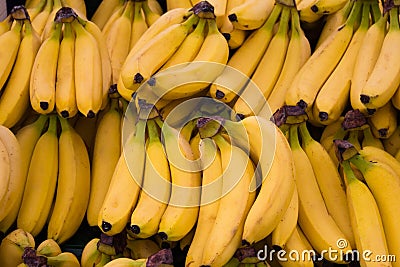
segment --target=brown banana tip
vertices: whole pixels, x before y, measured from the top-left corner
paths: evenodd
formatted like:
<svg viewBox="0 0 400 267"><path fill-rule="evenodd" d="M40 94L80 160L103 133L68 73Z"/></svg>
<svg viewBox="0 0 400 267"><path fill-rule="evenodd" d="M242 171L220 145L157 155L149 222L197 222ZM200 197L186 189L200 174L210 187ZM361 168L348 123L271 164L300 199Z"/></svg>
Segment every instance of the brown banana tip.
<svg viewBox="0 0 400 267"><path fill-rule="evenodd" d="M61 111L60 114L63 118L69 118L69 112L65 110L63 111Z"/></svg>
<svg viewBox="0 0 400 267"><path fill-rule="evenodd" d="M35 249L31 247L25 247L24 250L22 257L23 263L24 263L28 266L47 266L47 258L44 256L37 255Z"/></svg>
<svg viewBox="0 0 400 267"><path fill-rule="evenodd" d="M107 232L111 230L112 229L112 225L110 223L103 221L101 227L104 232Z"/></svg>
<svg viewBox="0 0 400 267"><path fill-rule="evenodd" d="M166 241L168 239L168 235L164 232L159 232L158 234L161 239L162 240Z"/></svg>
<svg viewBox="0 0 400 267"><path fill-rule="evenodd" d="M69 23L73 21L74 19L78 17L78 16L74 10L72 8L68 7L61 7L57 12L55 16L54 21L60 23Z"/></svg>
<svg viewBox="0 0 400 267"><path fill-rule="evenodd" d="M139 234L140 232L140 227L136 225L131 225L130 230L135 234Z"/></svg>
<svg viewBox="0 0 400 267"><path fill-rule="evenodd" d="M319 116L318 114L320 121L324 121L328 120L328 113L326 112L319 112Z"/></svg>
<svg viewBox="0 0 400 267"><path fill-rule="evenodd" d="M49 104L50 103L46 102L43 101L39 103L41 109L43 110L47 110L49 108Z"/></svg>
<svg viewBox="0 0 400 267"><path fill-rule="evenodd" d="M350 141L339 139L338 139L333 140L333 141L335 149L335 154L339 162L343 162L344 158L343 159L343 154L350 149L354 149L354 145L349 142Z"/></svg>
<svg viewBox="0 0 400 267"><path fill-rule="evenodd" d="M30 20L30 17L28 12L24 5L17 5L12 8L10 12L12 19L19 20Z"/></svg>
<svg viewBox="0 0 400 267"><path fill-rule="evenodd" d="M108 92L108 94L114 94L118 92L117 88L117 84L112 84L109 89Z"/></svg>
<svg viewBox="0 0 400 267"><path fill-rule="evenodd" d="M368 104L370 101L370 97L366 95L361 94L360 97L360 101L364 104Z"/></svg>
<svg viewBox="0 0 400 267"><path fill-rule="evenodd" d="M232 22L237 22L238 20L237 19L237 15L235 14L230 14L229 16L228 14L228 19Z"/></svg>
<svg viewBox="0 0 400 267"><path fill-rule="evenodd" d="M318 7L316 5L312 5L311 8L311 10L315 13L319 12L318 11Z"/></svg>
<svg viewBox="0 0 400 267"><path fill-rule="evenodd" d="M347 130L361 127L362 126L367 124L367 120L363 113L359 110L358 109L354 110L350 110L345 114L344 119L342 123L342 128L345 130Z"/></svg>
<svg viewBox="0 0 400 267"><path fill-rule="evenodd" d="M167 249L163 249L152 255L148 257L146 264L147 267L154 267L159 266L162 264L173 264L173 254L171 249L169 248Z"/></svg>
<svg viewBox="0 0 400 267"><path fill-rule="evenodd" d="M225 97L225 93L221 92L223 91L217 90L215 95L216 99L223 99Z"/></svg>
<svg viewBox="0 0 400 267"><path fill-rule="evenodd" d="M142 83L144 79L144 77L139 73L137 73L135 74L133 79L134 83ZM152 86L150 83L148 84L151 86ZM154 82L155 84L155 81Z"/></svg>
<svg viewBox="0 0 400 267"><path fill-rule="evenodd" d="M240 262L247 258L252 257L256 257L256 251L254 247L250 246L246 246L237 249L234 255L234 257L238 259Z"/></svg>
<svg viewBox="0 0 400 267"><path fill-rule="evenodd" d="M231 37L230 33L222 33L222 34L225 38L228 42L231 38Z"/></svg>
<svg viewBox="0 0 400 267"><path fill-rule="evenodd" d="M87 115L87 118L94 118L95 117L95 113L91 110L90 110Z"/></svg>
<svg viewBox="0 0 400 267"><path fill-rule="evenodd" d="M388 129L386 128L382 128L384 129L379 129L378 131L380 138L386 138L388 135Z"/></svg>
<svg viewBox="0 0 400 267"><path fill-rule="evenodd" d="M370 116L374 114L376 111L376 109L371 109L367 108L367 112L369 116L370 114Z"/></svg>
<svg viewBox="0 0 400 267"><path fill-rule="evenodd" d="M215 18L214 10L214 6L210 3L207 1L201 1L199 2L191 8L195 15L197 15L201 18Z"/></svg>

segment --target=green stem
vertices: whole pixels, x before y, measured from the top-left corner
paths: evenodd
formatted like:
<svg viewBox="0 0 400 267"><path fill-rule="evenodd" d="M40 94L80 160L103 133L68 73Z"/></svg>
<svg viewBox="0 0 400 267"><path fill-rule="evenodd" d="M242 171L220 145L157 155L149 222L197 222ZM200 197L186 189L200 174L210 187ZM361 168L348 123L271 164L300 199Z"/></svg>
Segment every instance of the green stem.
<svg viewBox="0 0 400 267"><path fill-rule="evenodd" d="M291 14L291 8L284 6L282 12L278 30L277 35L283 35L287 34L289 21Z"/></svg>
<svg viewBox="0 0 400 267"><path fill-rule="evenodd" d="M361 172L362 174L366 173L371 166L371 163L365 160L361 155L358 154L350 158L350 162L356 166Z"/></svg>
<svg viewBox="0 0 400 267"><path fill-rule="evenodd" d="M220 134L218 134L212 137L212 138L220 149L221 150L223 150L223 148L227 148L228 145L230 148L230 145L228 141Z"/></svg>
<svg viewBox="0 0 400 267"><path fill-rule="evenodd" d="M147 126L149 137L149 141L152 142L156 142L160 141L159 133L159 129L155 120L148 120L147 122Z"/></svg>
<svg viewBox="0 0 400 267"><path fill-rule="evenodd" d="M399 30L399 19L398 15L399 15L398 11L398 7L396 6L392 8L391 8L389 12L390 22L389 31L395 31Z"/></svg>
<svg viewBox="0 0 400 267"><path fill-rule="evenodd" d="M289 131L289 139L290 147L293 149L299 149L301 148L298 136L298 125L296 124L292 125L291 124Z"/></svg>
<svg viewBox="0 0 400 267"><path fill-rule="evenodd" d="M347 184L348 184L357 180L358 180L353 171L348 160L346 160L341 163L341 165L342 165L345 178L347 180Z"/></svg>
<svg viewBox="0 0 400 267"><path fill-rule="evenodd" d="M315 141L314 140L310 134L308 130L307 126L305 122L302 122L299 127L300 133L302 140L303 145L307 144L313 141Z"/></svg>
<svg viewBox="0 0 400 267"><path fill-rule="evenodd" d="M362 1L356 1L354 4L354 6L352 8L348 18L346 22L346 26L353 27L354 27L355 23L359 20L360 15L362 6Z"/></svg>
<svg viewBox="0 0 400 267"><path fill-rule="evenodd" d="M270 15L266 21L261 27L260 30L264 30L268 31L272 30L282 11L283 7L282 5L278 4L276 4L273 9Z"/></svg>
<svg viewBox="0 0 400 267"><path fill-rule="evenodd" d="M373 20L375 23L380 20L381 16L382 18L382 13L379 7L379 4L377 3L372 3L371 6L371 12L373 19Z"/></svg>
<svg viewBox="0 0 400 267"><path fill-rule="evenodd" d="M367 2L368 3L364 3L363 6L361 21L360 27L366 29L369 27L370 21L370 10L371 4Z"/></svg>

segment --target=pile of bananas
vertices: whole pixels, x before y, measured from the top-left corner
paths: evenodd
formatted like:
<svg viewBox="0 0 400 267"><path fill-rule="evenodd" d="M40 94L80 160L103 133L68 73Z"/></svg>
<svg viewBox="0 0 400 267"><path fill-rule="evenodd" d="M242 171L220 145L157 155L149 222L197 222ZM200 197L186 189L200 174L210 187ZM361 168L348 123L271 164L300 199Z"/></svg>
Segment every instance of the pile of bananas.
<svg viewBox="0 0 400 267"><path fill-rule="evenodd" d="M380 256L387 260L378 266L400 266L400 234L398 229L400 208L400 126L397 121L400 105L400 17L398 1L356 0L212 0L208 1L188 0L103 0L91 18L86 18L86 6L83 0L30 0L23 5L14 7L7 18L0 22L0 197L0 232L5 234L0 246L0 266L34 266L217 266L352 266L354 260L367 267ZM96 229L99 236L90 238L79 257L60 250L78 231L79 227L86 224ZM47 238L36 249L34 238ZM293 259L293 251L302 254ZM318 36L314 43L309 34Z"/></svg>

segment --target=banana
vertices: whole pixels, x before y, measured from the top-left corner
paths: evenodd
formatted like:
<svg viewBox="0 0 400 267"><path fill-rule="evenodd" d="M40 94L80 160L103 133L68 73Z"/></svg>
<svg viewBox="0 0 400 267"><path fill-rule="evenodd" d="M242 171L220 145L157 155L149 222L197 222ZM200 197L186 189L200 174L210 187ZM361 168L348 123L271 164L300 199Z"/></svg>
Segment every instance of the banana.
<svg viewBox="0 0 400 267"><path fill-rule="evenodd" d="M312 28L313 23L315 23L324 15L320 14L316 14L316 13L312 11L312 6L319 0L301 0L297 6L296 4L297 9L299 12L300 20L303 22L308 23Z"/></svg>
<svg viewBox="0 0 400 267"><path fill-rule="evenodd" d="M146 6L147 1L143 2L135 2L133 20L131 30L131 36L130 40L129 51L134 46L148 28L148 25L150 25L153 23L147 23L147 21L146 21L148 18L144 12L144 6Z"/></svg>
<svg viewBox="0 0 400 267"><path fill-rule="evenodd" d="M8 15L8 16L1 21L0 22L0 36L5 33L9 31L11 28L13 22L11 14ZM32 14L28 12L30 15Z"/></svg>
<svg viewBox="0 0 400 267"><path fill-rule="evenodd" d="M33 18L35 19L32 19L32 26L41 37L45 27L45 26L53 9L53 0L46 0L46 3L42 11Z"/></svg>
<svg viewBox="0 0 400 267"><path fill-rule="evenodd" d="M78 15L83 17L86 18L86 5L84 0L61 0L63 6L66 7L70 7L75 10L75 11Z"/></svg>
<svg viewBox="0 0 400 267"><path fill-rule="evenodd" d="M179 132L164 122L161 126L166 154L168 159L171 178L171 193L167 208L161 218L159 226L158 233L162 239L170 241L176 241L180 240L191 231L197 221L199 209L200 199L201 174L196 164L193 164L194 156L189 143Z"/></svg>
<svg viewBox="0 0 400 267"><path fill-rule="evenodd" d="M71 23L75 33L75 58L74 65L76 100L78 109L81 113L90 118L94 117L98 112L102 106L103 96L102 67L101 58L99 50L99 46L96 40L91 33L86 30L76 19Z"/></svg>
<svg viewBox="0 0 400 267"><path fill-rule="evenodd" d="M139 120L136 126L136 131L129 135L125 143L120 157L115 168L113 175L98 218L98 225L104 233L111 236L121 232L126 226L132 213L132 211L137 201L142 183L145 161L145 138L146 122L142 120ZM121 192L128 192L125 194L121 194ZM135 165L135 168L130 167Z"/></svg>
<svg viewBox="0 0 400 267"><path fill-rule="evenodd" d="M10 160L8 152L6 147L4 143L0 140L0 200L2 200L6 194L8 189L8 186L10 178Z"/></svg>
<svg viewBox="0 0 400 267"><path fill-rule="evenodd" d="M323 43L309 58L298 72L287 92L285 100L286 104L291 105L295 105L302 99L307 105L308 112L312 107L313 102L321 87L332 72L340 60L352 38L354 29L354 25L357 20L359 20L359 16L362 6L359 2L355 3L350 15L344 26L337 29L328 40Z"/></svg>
<svg viewBox="0 0 400 267"><path fill-rule="evenodd" d="M306 153L300 145L298 137L298 126L293 124L290 128L290 144L292 151L296 174L296 184L299 196L299 214L298 221L301 228L309 240L313 248L319 253L323 250L328 248L333 249L338 252L336 259L332 259L327 255L323 255L327 260L343 263L345 254L351 251L350 243L330 214L329 214L315 176L312 165ZM342 247L338 244L338 240L344 240L348 246Z"/></svg>
<svg viewBox="0 0 400 267"><path fill-rule="evenodd" d="M88 153L83 140L69 123L64 119L60 119L62 128L59 140L59 171L57 183L57 191L54 205L48 225L47 233L47 237L55 240L59 244L63 243L75 234L81 223L86 212L89 197L90 183L90 166Z"/></svg>
<svg viewBox="0 0 400 267"><path fill-rule="evenodd" d="M370 190L365 184L358 180L351 169L349 162L345 161L342 164L344 170L346 183L346 192L348 204L348 208L351 215L351 222L355 238L357 249L361 255L366 250L370 251L371 259L377 255L388 255L388 249L381 217L382 215L378 209L377 202ZM369 266L369 263L365 262L365 258L361 256L360 263L364 266ZM388 262L384 263L379 263L383 266L393 266Z"/></svg>
<svg viewBox="0 0 400 267"><path fill-rule="evenodd" d="M94 118L88 118L79 113L76 117L76 120L74 124L75 131L81 136L84 141L86 146L89 153L90 160L93 156L94 143L96 132L96 123L99 116L98 116Z"/></svg>
<svg viewBox="0 0 400 267"><path fill-rule="evenodd" d="M157 73L149 79L148 83L151 87L155 94L164 99L169 100L191 96L204 90L222 71L228 59L229 53L229 48L226 40L223 35L219 32L215 19L208 19L207 22L208 28L208 32L200 49L196 57L190 63L177 66L161 72Z"/></svg>
<svg viewBox="0 0 400 267"><path fill-rule="evenodd" d="M258 29L266 21L272 10L274 6L275 2L268 0L264 1L250 0L245 0L241 5L234 7L230 10L228 10L228 17L230 21L231 21L235 28L245 30L251 30Z"/></svg>
<svg viewBox="0 0 400 267"><path fill-rule="evenodd" d="M20 176L15 176L9 181L7 195L1 200L0 211L0 231L5 232L9 229L16 220L23 196L25 184L33 150L41 134L47 120L47 116L41 116L33 123L25 126L18 131L15 136L20 146L21 151L20 166L19 168L21 172ZM14 143L11 138L6 142Z"/></svg>
<svg viewBox="0 0 400 267"><path fill-rule="evenodd" d="M206 25L206 19L200 19L194 31L189 34L182 43L177 50L167 61L161 68L160 71L168 69L170 67L180 64L187 63L193 61L196 56L201 48L205 38L206 33L205 29Z"/></svg>
<svg viewBox="0 0 400 267"><path fill-rule="evenodd" d="M104 267L142 267L146 266L146 263L147 259L139 259L135 260L128 258L117 258L104 265Z"/></svg>
<svg viewBox="0 0 400 267"><path fill-rule="evenodd" d="M329 77L319 91L313 105L313 116L318 119L319 123L326 125L331 123L337 120L343 112L348 101L352 75L358 51L359 51L368 30L370 18L369 16L370 10L370 5L366 3L363 6L362 17L360 27L356 30L346 51L340 60L340 61Z"/></svg>
<svg viewBox="0 0 400 267"><path fill-rule="evenodd" d="M37 34L33 29L29 21L27 19L24 23L24 36L21 42L13 69L0 99L0 124L10 128L16 125L22 118L29 105L29 84L31 72L34 60L41 43L40 37Z"/></svg>
<svg viewBox="0 0 400 267"><path fill-rule="evenodd" d="M121 120L121 115L118 106L118 99L112 99L110 108L102 118L97 127L92 161L91 172L91 185L89 202L87 212L87 220L90 226L97 226L98 216L113 175L117 163L121 154L121 141L122 137Z"/></svg>
<svg viewBox="0 0 400 267"><path fill-rule="evenodd" d="M358 109L366 114L374 112L372 110L368 110L360 100L360 95L361 91L368 79L377 61L385 36L388 16L388 12L386 14L380 17L368 30L361 45L355 62L351 80L350 95L350 102L353 109Z"/></svg>
<svg viewBox="0 0 400 267"><path fill-rule="evenodd" d="M366 146L359 150L359 153L365 160L370 161L377 162L381 164L387 165L392 169L399 175L400 175L400 165L396 158L387 152L383 150L376 147L368 146Z"/></svg>
<svg viewBox="0 0 400 267"><path fill-rule="evenodd" d="M373 135L370 127L368 127L363 130L363 138L361 146L363 148L367 146L373 146L378 148L382 150L384 150L384 147L382 141L378 138L377 138Z"/></svg>
<svg viewBox="0 0 400 267"><path fill-rule="evenodd" d="M191 244L195 233L196 227L195 225L180 241L179 239L179 247L181 250L182 251L187 252Z"/></svg>
<svg viewBox="0 0 400 267"><path fill-rule="evenodd" d="M376 110L376 112L370 117L368 119L371 129L375 137L385 139L391 136L397 127L397 111L394 107L390 101L382 107Z"/></svg>
<svg viewBox="0 0 400 267"><path fill-rule="evenodd" d="M112 14L108 19L107 22L101 30L102 34L103 34L104 38L108 35L115 21L119 18L120 18L125 9L125 8L127 5L127 1L122 1L121 3L118 7Z"/></svg>
<svg viewBox="0 0 400 267"><path fill-rule="evenodd" d="M40 0L36 3L34 3L34 5L29 4L31 3L25 2L25 7L26 7L31 21L42 11L45 6L47 2L47 0Z"/></svg>
<svg viewBox="0 0 400 267"><path fill-rule="evenodd" d="M250 194L251 181L254 179L255 171L254 165L246 153L238 147L229 144L220 134L213 137L221 153L222 175L222 197L219 201L219 208L214 223L211 228L208 238L204 247L201 265L216 266L221 266L229 261L240 244L240 241L243 229L243 224L255 196L254 192Z"/></svg>
<svg viewBox="0 0 400 267"><path fill-rule="evenodd" d="M115 11L117 9L125 3L125 1L123 0L102 0L91 18L91 21L97 25L100 30L102 30L104 26Z"/></svg>
<svg viewBox="0 0 400 267"><path fill-rule="evenodd" d="M163 13L163 11L161 7L158 2L153 0L154 1L145 1L142 6L143 10L143 12L146 24L146 28L145 26L144 28L145 24L142 24L143 29L148 29L148 27L155 23L161 16ZM151 5L154 4L154 6Z"/></svg>
<svg viewBox="0 0 400 267"><path fill-rule="evenodd" d="M218 28L221 28L222 25L227 12L227 4L228 0L211 0L207 1L214 7L214 13L215 15ZM197 3L196 4L201 1L193 1ZM190 1L194 4L192 0Z"/></svg>
<svg viewBox="0 0 400 267"><path fill-rule="evenodd" d="M298 195L297 188L295 188L288 207L284 215L280 221L271 234L271 241L272 247L278 250L284 249L289 239L297 225L298 215Z"/></svg>
<svg viewBox="0 0 400 267"><path fill-rule="evenodd" d="M281 72L270 94L267 99L271 111L275 111L284 105L286 93L290 85L298 71L311 55L311 50L310 43L305 35L305 34L300 26L300 22L298 12L292 8L291 11L291 29L290 40L288 45L286 57L284 62L282 68Z"/></svg>
<svg viewBox="0 0 400 267"><path fill-rule="evenodd" d="M44 40L37 53L33 66L30 81L30 102L33 109L39 113L43 114L47 114L53 111L55 104L55 98L56 76L59 52L62 24L61 22L53 22L53 29L49 38Z"/></svg>
<svg viewBox="0 0 400 267"><path fill-rule="evenodd" d="M127 240L127 248L129 248L131 252L131 258L137 260L135 259L140 259L147 258L161 250L160 249L159 246L153 241L149 239L137 239L135 240Z"/></svg>
<svg viewBox="0 0 400 267"><path fill-rule="evenodd" d="M342 180L336 166L323 146L315 140L312 137L309 132L305 123L301 123L299 127L302 141L302 147L308 158L312 166L318 186L325 203L328 212L345 236L347 240L349 240L351 247L355 246L354 238L350 221L350 217L347 211L347 203L344 185L342 184Z"/></svg>
<svg viewBox="0 0 400 267"><path fill-rule="evenodd" d="M56 256L51 257L47 257L47 263L49 266L60 267L80 267L80 264L76 256L70 252L64 252Z"/></svg>
<svg viewBox="0 0 400 267"><path fill-rule="evenodd" d="M3 48L1 51L0 56L1 60L0 61L0 92L8 78L10 74L17 56L22 37L21 33L23 25L23 20L16 20L15 25L14 23L10 30L0 36L0 44Z"/></svg>
<svg viewBox="0 0 400 267"><path fill-rule="evenodd" d="M153 12L161 16L164 12L163 8L157 0L148 0L147 3L147 4L152 12Z"/></svg>
<svg viewBox="0 0 400 267"><path fill-rule="evenodd" d="M113 23L109 31L105 34L106 42L108 49L110 57L112 70L112 82L116 84L120 73L121 68L129 51L130 47L130 43L132 28L132 24L134 13L135 7L133 1L127 1L125 5L124 9L122 13ZM125 39L123 41L119 38L123 37Z"/></svg>
<svg viewBox="0 0 400 267"><path fill-rule="evenodd" d="M256 114L259 112L266 101L280 75L285 60L289 42L289 37L288 33L290 16L291 16L291 8L287 7L283 7L278 30L271 40L254 73L251 78L254 83L249 83L243 90L233 107L234 111L240 116L245 117Z"/></svg>
<svg viewBox="0 0 400 267"><path fill-rule="evenodd" d="M166 5L167 11L173 10L179 8L183 8L188 9L192 8L192 5L191 0L166 0Z"/></svg>
<svg viewBox="0 0 400 267"><path fill-rule="evenodd" d="M76 115L78 111L76 103L75 90L74 67L74 63L75 37L70 23L65 23L64 26L63 37L61 41L58 58L57 70L57 74L55 88L55 101L56 109L58 113L61 117L66 118L72 117Z"/></svg>
<svg viewBox="0 0 400 267"><path fill-rule="evenodd" d="M171 193L171 187L170 183L171 177L168 161L165 150L160 139L158 126L154 120L148 120L147 123L149 137L149 141L146 145L146 160L142 188L138 202L131 216L130 228L135 237L142 238L147 238L157 233L161 219L165 210L166 210Z"/></svg>
<svg viewBox="0 0 400 267"><path fill-rule="evenodd" d="M246 243L252 244L261 240L272 233L283 217L290 204L291 199L295 188L295 177L293 161L289 145L283 133L270 122L269 123L274 131L276 144L274 156L270 170L266 171L262 170L263 180L260 191L254 203L249 212L245 221L242 239ZM262 169L264 164L265 166L267 161L260 157L259 161ZM277 195L278 191L276 188L285 188L284 193ZM251 128L246 128L249 133ZM250 135L249 140L254 139ZM267 132L262 132L263 136ZM265 142L264 145L269 147Z"/></svg>
<svg viewBox="0 0 400 267"><path fill-rule="evenodd" d="M25 188L20 209L17 218L17 227L24 229L29 232L34 236L38 235L44 226L49 215L53 198L55 194L56 188L58 168L58 148L57 125L57 116L51 116L48 129L38 140L33 151L26 180Z"/></svg>
<svg viewBox="0 0 400 267"><path fill-rule="evenodd" d="M382 143L383 143L385 151L386 151L392 155L395 156L396 154L400 149L400 125L398 125L394 131L391 136L385 139L382 139Z"/></svg>
<svg viewBox="0 0 400 267"><path fill-rule="evenodd" d="M192 27L198 20L197 15L193 15L184 22L172 25L158 34L149 42L134 53L130 52L127 57L121 69L121 73L120 74L125 87L133 92L137 90L141 84L147 80L154 72L166 62L171 55L175 52L186 37ZM135 45L132 49L135 49ZM129 101L131 99L125 99Z"/></svg>
<svg viewBox="0 0 400 267"><path fill-rule="evenodd" d="M98 248L98 243L100 239L98 238L93 238L87 243L83 249L80 261L81 266L84 267L91 267L96 266L101 267L105 265L107 263L111 261L111 256L108 255L99 251Z"/></svg>
<svg viewBox="0 0 400 267"><path fill-rule="evenodd" d="M23 262L22 257L25 248L35 248L35 241L33 236L28 232L21 229L16 229L3 238L0 247L0 262L1 266L8 267L13 267Z"/></svg>
<svg viewBox="0 0 400 267"><path fill-rule="evenodd" d="M231 29L233 30L228 33L223 33L228 42L228 45L231 50L238 49L245 41L248 35L248 32L244 30L236 29Z"/></svg>
<svg viewBox="0 0 400 267"><path fill-rule="evenodd" d="M345 0L339 0L341 1L333 0L318 0L312 7L311 5L311 10L317 14L324 15L331 14L336 12L342 9L349 1Z"/></svg>
<svg viewBox="0 0 400 267"><path fill-rule="evenodd" d="M399 212L400 208L400 203L398 200L400 192L400 176L389 166L375 162L366 161L362 156L356 155L349 160L353 164L360 170L376 202L382 222L388 249L388 253L384 253L384 251L378 251L383 253L379 255L395 255L396 258L399 257L400 249L400 236L396 234L396 226L399 222L399 218L395 214ZM392 266L399 266L398 262L392 262Z"/></svg>
<svg viewBox="0 0 400 267"><path fill-rule="evenodd" d="M344 24L347 19L350 12L354 3L353 1L347 1L347 3L343 8L336 12L332 14L329 14L326 18L325 23L318 38L315 48L316 50L335 30L336 32L337 28Z"/></svg>
<svg viewBox="0 0 400 267"><path fill-rule="evenodd" d="M274 26L280 15L283 8L279 3L273 9L267 21L258 29L253 32L236 52L232 55L227 63L227 66L221 74L214 81L210 88L210 93L212 97L221 101L228 103L234 99L236 95L240 93L242 89L246 84L253 73L266 50L273 36L273 32ZM237 71L242 72L244 76L239 76Z"/></svg>
<svg viewBox="0 0 400 267"><path fill-rule="evenodd" d="M391 98L394 94L400 82L400 68L395 64L399 59L400 53L395 53L398 51L391 52L393 46L397 46L400 41L400 31L398 15L398 7L395 7L389 10L390 24L388 31L384 38L380 52L375 65L368 79L363 87L359 96L361 101L367 108L376 109L384 106Z"/></svg>
<svg viewBox="0 0 400 267"><path fill-rule="evenodd" d="M357 150L357 151L361 149L361 145L359 139L360 135L359 137L359 132L356 130L354 130L349 132L348 139L347 139Z"/></svg>
<svg viewBox="0 0 400 267"><path fill-rule="evenodd" d="M99 51L100 51L102 71L103 95L103 103L101 109L104 109L106 104L108 103L108 91L110 87L111 83L112 75L112 71L110 58L107 47L105 38L98 26L90 20L85 20L79 17L77 17L80 23L84 26L86 30L94 36L98 44Z"/></svg>
<svg viewBox="0 0 400 267"><path fill-rule="evenodd" d="M37 253L37 254L47 256L56 256L62 253L61 249L58 243L53 239L46 239L40 243L36 249Z"/></svg>
<svg viewBox="0 0 400 267"><path fill-rule="evenodd" d="M48 16L42 32L41 35L42 40L49 38L49 33L51 32L53 21L55 20L56 16L56 14L62 6L61 0L52 0L53 4L52 9Z"/></svg>

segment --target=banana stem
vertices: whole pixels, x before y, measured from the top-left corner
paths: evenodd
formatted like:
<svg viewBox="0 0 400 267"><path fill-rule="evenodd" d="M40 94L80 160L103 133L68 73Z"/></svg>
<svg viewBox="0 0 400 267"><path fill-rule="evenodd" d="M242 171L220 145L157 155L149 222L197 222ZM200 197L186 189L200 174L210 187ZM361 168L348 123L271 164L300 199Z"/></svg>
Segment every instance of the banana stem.
<svg viewBox="0 0 400 267"><path fill-rule="evenodd" d="M266 21L260 28L259 30L264 30L268 31L272 30L282 11L283 7L282 5L278 4L276 4L273 9L270 15Z"/></svg>
<svg viewBox="0 0 400 267"><path fill-rule="evenodd" d="M159 135L159 129L155 121L156 120L148 120L147 122L147 126L149 137L150 142L155 142L160 140Z"/></svg>
<svg viewBox="0 0 400 267"><path fill-rule="evenodd" d="M41 129L43 129L46 123L49 118L48 115L41 114L39 117L34 123L36 125Z"/></svg>
<svg viewBox="0 0 400 267"><path fill-rule="evenodd" d="M379 7L379 4L377 3L372 3L371 6L371 11L373 12L371 12L373 19L374 23L378 21L382 17L382 13Z"/></svg>
<svg viewBox="0 0 400 267"><path fill-rule="evenodd" d="M56 133L57 131L57 116L55 115L51 115L50 118L48 130L50 132ZM62 128L63 131L65 129L63 128L67 126L63 126L63 120L60 120ZM68 124L69 127L69 124L67 120L64 124Z"/></svg>
<svg viewBox="0 0 400 267"><path fill-rule="evenodd" d="M230 147L230 145L226 139L220 134L218 134L212 137L212 138L220 149L222 150L228 146Z"/></svg>
<svg viewBox="0 0 400 267"><path fill-rule="evenodd" d="M347 160L346 160L341 163L341 164L343 168L344 175L347 182L346 184L348 184L357 180L358 180L354 173L354 172L351 167L350 162Z"/></svg>
<svg viewBox="0 0 400 267"><path fill-rule="evenodd" d="M313 139L308 130L307 126L305 122L304 122L300 124L299 128L302 141L303 145L307 144L313 141Z"/></svg>
<svg viewBox="0 0 400 267"><path fill-rule="evenodd" d="M355 165L361 172L363 174L368 171L368 169L371 167L371 163L365 160L361 155L358 154L349 159L351 163Z"/></svg>
<svg viewBox="0 0 400 267"><path fill-rule="evenodd" d="M62 133L64 131L68 131L70 128L71 127L67 119L60 117L59 116L59 120L61 125L61 129ZM50 125L51 125L53 117L54 119L55 117L56 116L51 116L50 119ZM48 127L50 128L50 126Z"/></svg>
<svg viewBox="0 0 400 267"><path fill-rule="evenodd" d="M370 7L371 7L370 3L367 2L363 4L362 16L361 21L360 27L363 28L368 28L370 23Z"/></svg>
<svg viewBox="0 0 400 267"><path fill-rule="evenodd" d="M297 149L301 148L298 136L298 125L296 124L292 125L291 124L289 131L289 139L290 147L293 149Z"/></svg>
<svg viewBox="0 0 400 267"><path fill-rule="evenodd" d="M278 30L277 35L283 35L287 34L289 23L288 23L290 18L291 12L291 8L284 6L282 12L280 21Z"/></svg>
<svg viewBox="0 0 400 267"><path fill-rule="evenodd" d="M363 4L362 1L356 1L353 6L350 13L345 25L345 26L354 27L354 26L357 20L358 21L361 10Z"/></svg>
<svg viewBox="0 0 400 267"><path fill-rule="evenodd" d="M389 12L390 20L389 32L390 31L395 31L399 30L399 26L398 7L396 6L392 8L391 8Z"/></svg>
<svg viewBox="0 0 400 267"><path fill-rule="evenodd" d="M301 28L300 23L299 13L298 13L297 9L293 8L291 10L291 26L292 34L291 38L295 38L300 35Z"/></svg>

